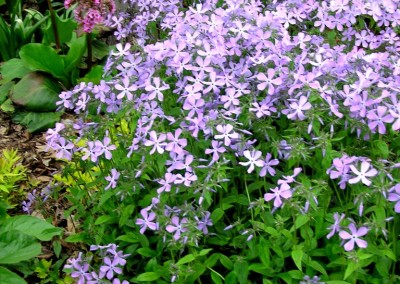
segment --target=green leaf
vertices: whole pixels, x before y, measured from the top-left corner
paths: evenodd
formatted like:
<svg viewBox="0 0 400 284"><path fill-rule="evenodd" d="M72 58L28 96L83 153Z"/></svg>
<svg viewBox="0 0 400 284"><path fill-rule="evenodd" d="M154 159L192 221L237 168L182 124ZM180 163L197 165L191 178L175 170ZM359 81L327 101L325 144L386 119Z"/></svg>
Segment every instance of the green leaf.
<svg viewBox="0 0 400 284"><path fill-rule="evenodd" d="M248 274L249 274L248 263L245 261L236 261L234 265L234 271L237 277L240 284L247 284Z"/></svg>
<svg viewBox="0 0 400 284"><path fill-rule="evenodd" d="M199 256L205 256L206 255L214 249L203 249L199 252Z"/></svg>
<svg viewBox="0 0 400 284"><path fill-rule="evenodd" d="M213 222L213 224L215 224L223 217L224 213L223 209L217 208L212 212L211 217L211 218Z"/></svg>
<svg viewBox="0 0 400 284"><path fill-rule="evenodd" d="M31 43L23 46L20 51L19 54L23 62L27 67L33 71L41 71L46 72L52 75L62 81L64 85L69 85L68 78L66 77L64 60L54 49L48 46L42 44L36 43Z"/></svg>
<svg viewBox="0 0 400 284"><path fill-rule="evenodd" d="M128 234L122 235L116 238L116 240L118 240L129 243L138 243L139 241L137 237L134 233L130 232L126 233Z"/></svg>
<svg viewBox="0 0 400 284"><path fill-rule="evenodd" d="M27 215L18 215L20 216L15 216L6 220L3 224L2 232L5 232L13 230L19 231L25 234L36 238L42 241L49 241L55 236L61 236L62 230L45 221L35 217Z"/></svg>
<svg viewBox="0 0 400 284"><path fill-rule="evenodd" d="M295 224L295 228L297 229L301 227L307 223L310 219L307 215L298 215L296 218Z"/></svg>
<svg viewBox="0 0 400 284"><path fill-rule="evenodd" d="M77 68L80 64L82 60L82 58L86 50L86 37L81 37L77 38L75 32L74 35L69 46L70 48L67 54L64 58L65 66L65 72L68 73L72 72L73 69Z"/></svg>
<svg viewBox="0 0 400 284"><path fill-rule="evenodd" d="M143 256L148 257L153 257L157 256L157 252L149 248L140 248L136 250L137 252L138 253Z"/></svg>
<svg viewBox="0 0 400 284"><path fill-rule="evenodd" d="M135 280L139 282L154 281L160 278L162 276L158 273L154 272L146 272L137 276Z"/></svg>
<svg viewBox="0 0 400 284"><path fill-rule="evenodd" d="M77 23L72 18L62 19L56 13L55 21L56 19L56 25L57 27L60 44L66 43L70 41L74 32L74 31L77 27ZM55 43L55 39L53 29L52 22L48 21L47 27L43 29L44 37L44 43L48 44Z"/></svg>
<svg viewBox="0 0 400 284"><path fill-rule="evenodd" d="M45 112L41 113L33 112L21 112L14 113L12 117L13 122L26 126L28 131L32 133L39 131L46 130L49 128L54 127L55 123L61 119L62 112Z"/></svg>
<svg viewBox="0 0 400 284"><path fill-rule="evenodd" d="M87 238L88 237L86 233L82 232L82 233L75 234L68 236L65 240L66 242L75 243L82 242L86 240Z"/></svg>
<svg viewBox="0 0 400 284"><path fill-rule="evenodd" d="M316 261L312 261L312 260L308 262L307 261L306 265L314 269L315 270L319 271L320 273L326 276L328 275L326 271L323 266Z"/></svg>
<svg viewBox="0 0 400 284"><path fill-rule="evenodd" d="M344 274L344 280L346 280L355 270L359 269L359 263L354 262L350 262L347 266Z"/></svg>
<svg viewBox="0 0 400 284"><path fill-rule="evenodd" d="M22 78L31 71L30 69L25 66L21 59L15 58L14 58L7 61L1 65L1 67L0 72L2 76L2 84L13 80L18 78Z"/></svg>
<svg viewBox="0 0 400 284"><path fill-rule="evenodd" d="M59 94L62 90L60 85L52 78L41 73L37 72L31 72L24 76L14 87L11 93L10 99L17 105L31 111L42 112L54 111L57 107L56 103L59 99Z"/></svg>
<svg viewBox="0 0 400 284"><path fill-rule="evenodd" d="M119 220L119 225L120 227L124 226L132 214L135 208L135 205L131 204L131 205L126 206L123 210Z"/></svg>
<svg viewBox="0 0 400 284"><path fill-rule="evenodd" d="M41 253L41 245L36 241L34 237L24 234L19 231L15 230L10 231L8 230L4 230L1 228L3 233L0 236L0 264L15 264L20 262L25 261L37 256Z"/></svg>
<svg viewBox="0 0 400 284"><path fill-rule="evenodd" d="M350 284L349 282L340 280L333 280L331 281L327 281L324 283L329 284Z"/></svg>
<svg viewBox="0 0 400 284"><path fill-rule="evenodd" d="M113 216L105 215L103 215L96 219L95 224L95 225L99 225L102 224L107 223L113 220L114 218Z"/></svg>
<svg viewBox="0 0 400 284"><path fill-rule="evenodd" d="M384 159L388 158L388 157L390 153L389 148L386 142L381 140L375 140L373 143L373 144L376 149L376 151L375 155L379 157L386 158Z"/></svg>
<svg viewBox="0 0 400 284"><path fill-rule="evenodd" d="M224 280L222 276L213 271L211 271L211 275L212 283L219 284L223 284L223 280Z"/></svg>
<svg viewBox="0 0 400 284"><path fill-rule="evenodd" d="M15 111L15 108L11 100L9 99L6 100L6 101L2 103L0 107L2 111L7 112L9 112L10 113Z"/></svg>
<svg viewBox="0 0 400 284"><path fill-rule="evenodd" d="M187 255L181 258L176 264L177 265L181 265L191 262L195 260L195 258L193 254L188 254L190 255Z"/></svg>
<svg viewBox="0 0 400 284"><path fill-rule="evenodd" d="M0 104L3 104L7 99L9 95L11 89L14 85L14 82L9 82L5 84L0 86Z"/></svg>
<svg viewBox="0 0 400 284"><path fill-rule="evenodd" d="M94 58L100 60L102 59L110 53L110 46L108 45L103 41L95 39L95 40L92 41L92 46L93 50L92 50Z"/></svg>
<svg viewBox="0 0 400 284"><path fill-rule="evenodd" d="M4 267L0 266L0 283L5 284L27 284L27 282L25 280L15 273L9 270Z"/></svg>
<svg viewBox="0 0 400 284"><path fill-rule="evenodd" d="M297 247L296 249L291 252L291 255L294 262L297 267L301 272L302 270L302 260L304 253L301 247Z"/></svg>
<svg viewBox="0 0 400 284"><path fill-rule="evenodd" d="M79 83L82 82L88 83L91 82L96 85L100 84L100 82L102 78L103 72L104 74L103 66L99 65L95 65L97 66L92 67L91 71L88 73L82 78L78 80Z"/></svg>

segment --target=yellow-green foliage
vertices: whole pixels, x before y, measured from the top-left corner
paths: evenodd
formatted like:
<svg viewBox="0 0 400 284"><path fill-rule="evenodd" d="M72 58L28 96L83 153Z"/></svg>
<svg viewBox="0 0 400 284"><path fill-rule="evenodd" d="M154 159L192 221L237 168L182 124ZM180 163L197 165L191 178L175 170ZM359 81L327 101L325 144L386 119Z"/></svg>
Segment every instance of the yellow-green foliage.
<svg viewBox="0 0 400 284"><path fill-rule="evenodd" d="M21 158L15 149L7 150L7 149L2 151L0 155L0 200L8 201L11 196L13 190L17 187L20 182L26 180L26 171L25 167L21 164L19 162Z"/></svg>

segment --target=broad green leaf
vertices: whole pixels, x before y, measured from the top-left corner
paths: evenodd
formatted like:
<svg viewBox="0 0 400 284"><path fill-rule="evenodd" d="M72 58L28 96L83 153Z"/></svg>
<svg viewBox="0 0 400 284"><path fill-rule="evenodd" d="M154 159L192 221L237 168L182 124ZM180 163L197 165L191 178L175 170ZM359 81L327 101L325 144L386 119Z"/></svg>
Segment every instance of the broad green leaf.
<svg viewBox="0 0 400 284"><path fill-rule="evenodd" d="M109 223L107 222L113 221L114 217L109 215L104 215L100 216L100 217L96 219L95 224L95 225L99 225L105 223Z"/></svg>
<svg viewBox="0 0 400 284"><path fill-rule="evenodd" d="M10 99L17 105L31 111L41 112L54 111L57 107L56 103L59 99L59 94L62 90L60 85L52 78L41 73L37 72L31 72L24 76L14 87L11 93Z"/></svg>
<svg viewBox="0 0 400 284"><path fill-rule="evenodd" d="M176 264L177 265L181 265L191 262L195 260L195 258L193 254L188 254L190 255L187 255L181 258Z"/></svg>
<svg viewBox="0 0 400 284"><path fill-rule="evenodd" d="M217 208L212 212L211 217L211 218L213 222L213 224L215 224L223 217L224 213L223 209Z"/></svg>
<svg viewBox="0 0 400 284"><path fill-rule="evenodd" d="M148 257L153 257L157 256L157 252L149 248L145 248L147 247L143 248L140 248L136 250L137 252L138 253L143 256Z"/></svg>
<svg viewBox="0 0 400 284"><path fill-rule="evenodd" d="M234 271L238 280L240 284L247 284L247 282L249 271L248 264L246 261L242 260L243 261L239 261L235 262L234 267Z"/></svg>
<svg viewBox="0 0 400 284"><path fill-rule="evenodd" d="M14 112L15 110L15 108L11 100L9 99L6 100L6 101L1 104L0 109L5 112Z"/></svg>
<svg viewBox="0 0 400 284"><path fill-rule="evenodd" d="M27 284L27 282L21 277L20 276L4 267L0 266L0 283L3 284Z"/></svg>
<svg viewBox="0 0 400 284"><path fill-rule="evenodd" d="M62 19L56 13L55 21L56 19L56 25L57 27L60 44L66 43L71 41L72 36L77 26L77 23L72 18ZM55 43L55 38L53 28L51 21L48 21L47 27L43 29L44 36L43 40L45 44L48 44Z"/></svg>
<svg viewBox="0 0 400 284"><path fill-rule="evenodd" d="M55 236L61 236L62 230L45 221L35 217L27 215L18 215L20 216L15 216L6 220L3 224L2 232L13 231L11 230L19 231L25 234L36 238L42 241L49 241Z"/></svg>
<svg viewBox="0 0 400 284"><path fill-rule="evenodd" d="M64 85L69 85L68 78L66 77L64 61L62 57L52 48L43 44L35 43L30 43L22 47L19 53L20 57L25 65L26 66L33 71L41 71L46 72L52 75L62 81Z"/></svg>
<svg viewBox="0 0 400 284"><path fill-rule="evenodd" d="M306 215L298 215L296 218L295 224L295 228L297 229L301 227L306 224L309 220L310 218Z"/></svg>
<svg viewBox="0 0 400 284"><path fill-rule="evenodd" d="M375 148L375 155L379 157L386 158L384 159L388 158L388 157L390 153L389 148L386 142L381 140L375 140L373 143L373 144Z"/></svg>
<svg viewBox="0 0 400 284"><path fill-rule="evenodd" d="M13 58L5 62L1 65L0 72L2 76L2 84L13 80L17 78L22 78L31 71L30 69L25 66L21 59L17 58Z"/></svg>
<svg viewBox="0 0 400 284"><path fill-rule="evenodd" d="M297 267L301 272L302 270L302 260L304 253L301 247L297 247L296 249L291 252L291 255L294 262Z"/></svg>
<svg viewBox="0 0 400 284"><path fill-rule="evenodd" d="M14 85L14 82L9 82L5 84L0 86L0 104L4 103L7 99L9 95L9 93L11 89Z"/></svg>
<svg viewBox="0 0 400 284"><path fill-rule="evenodd" d="M162 276L158 273L154 272L146 272L137 276L135 280L139 282L143 282L154 281L160 278Z"/></svg>
<svg viewBox="0 0 400 284"><path fill-rule="evenodd" d="M61 119L62 112L45 112L41 113L37 112L18 112L13 114L12 118L13 122L26 126L28 131L32 133L39 131L47 130L49 128L54 127L55 123Z"/></svg>
<svg viewBox="0 0 400 284"><path fill-rule="evenodd" d="M75 243L81 242L85 241L88 237L88 235L86 233L82 232L83 233L79 233L68 236L65 240L66 242Z"/></svg>
<svg viewBox="0 0 400 284"><path fill-rule="evenodd" d="M98 85L100 82L102 78L103 72L104 74L103 67L104 66L98 65L93 67L92 67L91 71L84 76L84 77L79 79L78 82L83 82L87 83L91 82L94 84Z"/></svg>
<svg viewBox="0 0 400 284"><path fill-rule="evenodd" d="M135 205L131 204L127 206L123 209L123 210L119 220L119 226L121 227L125 225L128 220L131 216L135 208Z"/></svg>
<svg viewBox="0 0 400 284"><path fill-rule="evenodd" d="M221 275L213 271L211 271L211 275L212 283L219 284L223 284L223 280L225 280Z"/></svg>
<svg viewBox="0 0 400 284"><path fill-rule="evenodd" d="M346 280L355 270L359 269L359 263L354 262L350 262L347 266L344 274L344 280Z"/></svg>
<svg viewBox="0 0 400 284"><path fill-rule="evenodd" d="M3 226L1 229L3 233L0 236L0 264L13 264L28 260L39 255L41 252L41 246L34 237L25 234L19 231L15 230L3 230Z"/></svg>
<svg viewBox="0 0 400 284"><path fill-rule="evenodd" d="M199 256L205 256L206 255L214 249L203 249L199 252Z"/></svg>
<svg viewBox="0 0 400 284"><path fill-rule="evenodd" d="M69 50L67 54L64 58L65 66L65 72L68 73L72 72L72 70L78 67L82 60L82 58L86 50L86 37L81 37L77 38L75 32L69 46Z"/></svg>

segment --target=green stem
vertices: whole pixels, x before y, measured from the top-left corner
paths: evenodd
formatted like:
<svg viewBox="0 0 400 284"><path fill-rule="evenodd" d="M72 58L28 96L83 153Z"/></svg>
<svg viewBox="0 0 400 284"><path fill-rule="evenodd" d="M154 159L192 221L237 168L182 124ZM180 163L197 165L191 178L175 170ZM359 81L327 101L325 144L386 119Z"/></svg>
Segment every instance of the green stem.
<svg viewBox="0 0 400 284"><path fill-rule="evenodd" d="M251 205L251 201L247 185L246 176L245 174L244 178L245 188L247 196L249 202L249 206ZM251 214L251 218L253 222L254 221L254 217L253 208L250 209Z"/></svg>
<svg viewBox="0 0 400 284"><path fill-rule="evenodd" d="M61 47L58 31L57 26L55 13L51 4L51 0L47 0L48 7L50 12L51 21L53 30L54 38L55 36L55 41L57 49L60 49L60 45Z"/></svg>
<svg viewBox="0 0 400 284"><path fill-rule="evenodd" d="M87 72L90 72L92 67L92 59L93 55L92 54L93 50L92 43L92 35L91 33L87 33L86 35L87 43L87 55L88 53L87 62L87 68L88 68Z"/></svg>

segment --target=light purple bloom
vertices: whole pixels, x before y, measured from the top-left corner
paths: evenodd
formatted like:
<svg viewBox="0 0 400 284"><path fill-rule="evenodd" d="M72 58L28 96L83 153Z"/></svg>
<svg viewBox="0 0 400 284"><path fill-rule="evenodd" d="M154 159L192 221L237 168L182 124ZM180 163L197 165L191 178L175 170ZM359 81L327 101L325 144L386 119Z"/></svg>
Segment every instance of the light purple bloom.
<svg viewBox="0 0 400 284"><path fill-rule="evenodd" d="M349 184L354 184L360 182L360 181L364 184L368 186L371 184L371 181L366 178L369 177L373 177L377 175L378 173L377 169L371 168L370 170L371 165L370 163L366 161L362 161L360 171L357 169L352 165L350 165L350 168L357 176L349 180Z"/></svg>
<svg viewBox="0 0 400 284"><path fill-rule="evenodd" d="M122 268L118 266L119 264L119 260L116 258L115 257L112 261L109 257L105 257L103 261L104 261L104 265L100 267L100 271L99 276L100 278L104 278L105 275L110 281L114 276L114 273L118 274L122 274Z"/></svg>
<svg viewBox="0 0 400 284"><path fill-rule="evenodd" d="M328 227L328 230L331 230L327 237L329 239L342 228L340 226L341 221L345 218L345 214L341 214L339 217L339 213L335 212L333 216L334 222L335 223Z"/></svg>
<svg viewBox="0 0 400 284"><path fill-rule="evenodd" d="M249 166L248 170L246 171L249 173L253 172L255 168L255 166L259 167L263 167L265 163L264 162L264 161L260 159L262 155L262 152L260 151L252 150L251 152L247 150L243 152L244 157L245 157L249 160L246 162L239 162L239 164L245 166Z"/></svg>
<svg viewBox="0 0 400 284"><path fill-rule="evenodd" d="M180 240L181 233L183 233L187 231L187 228L185 228L185 224L188 222L187 218L182 218L182 220L178 219L180 218L176 216L174 216L171 218L171 222L172 224L166 226L166 230L170 233L174 233L174 236L173 236L176 242L179 238Z"/></svg>
<svg viewBox="0 0 400 284"><path fill-rule="evenodd" d="M283 202L282 203L282 198L285 199L287 199L291 197L292 196L292 192L290 187L287 183L283 183L280 185L270 190L274 193L266 193L264 196L265 201L270 201L274 199L274 207L276 207L277 208L282 206Z"/></svg>
<svg viewBox="0 0 400 284"><path fill-rule="evenodd" d="M396 202L395 207L395 211L396 213L400 213L400 184L398 184L396 185L390 189L389 194L387 199L392 202Z"/></svg>
<svg viewBox="0 0 400 284"><path fill-rule="evenodd" d="M368 244L367 243L366 241L359 238L367 234L368 232L368 228L366 227L360 227L358 230L353 222L348 227L351 233L347 233L349 232L343 230L339 232L339 234L340 238L344 240L349 240L345 243L344 247L346 251L350 251L354 249L354 247L355 243L358 247L362 248L366 248Z"/></svg>
<svg viewBox="0 0 400 284"><path fill-rule="evenodd" d="M111 169L111 175L105 177L106 180L110 182L109 183L105 189L106 190L108 190L110 188L115 188L117 184L117 180L119 179L120 175L120 174L115 168Z"/></svg>
<svg viewBox="0 0 400 284"><path fill-rule="evenodd" d="M140 232L143 235L147 228L148 228L154 231L158 229L158 224L154 222L151 221L154 221L156 219L156 215L154 212L150 212L150 214L146 209L142 209L140 212L143 218L143 219L138 218L135 223L141 227Z"/></svg>

